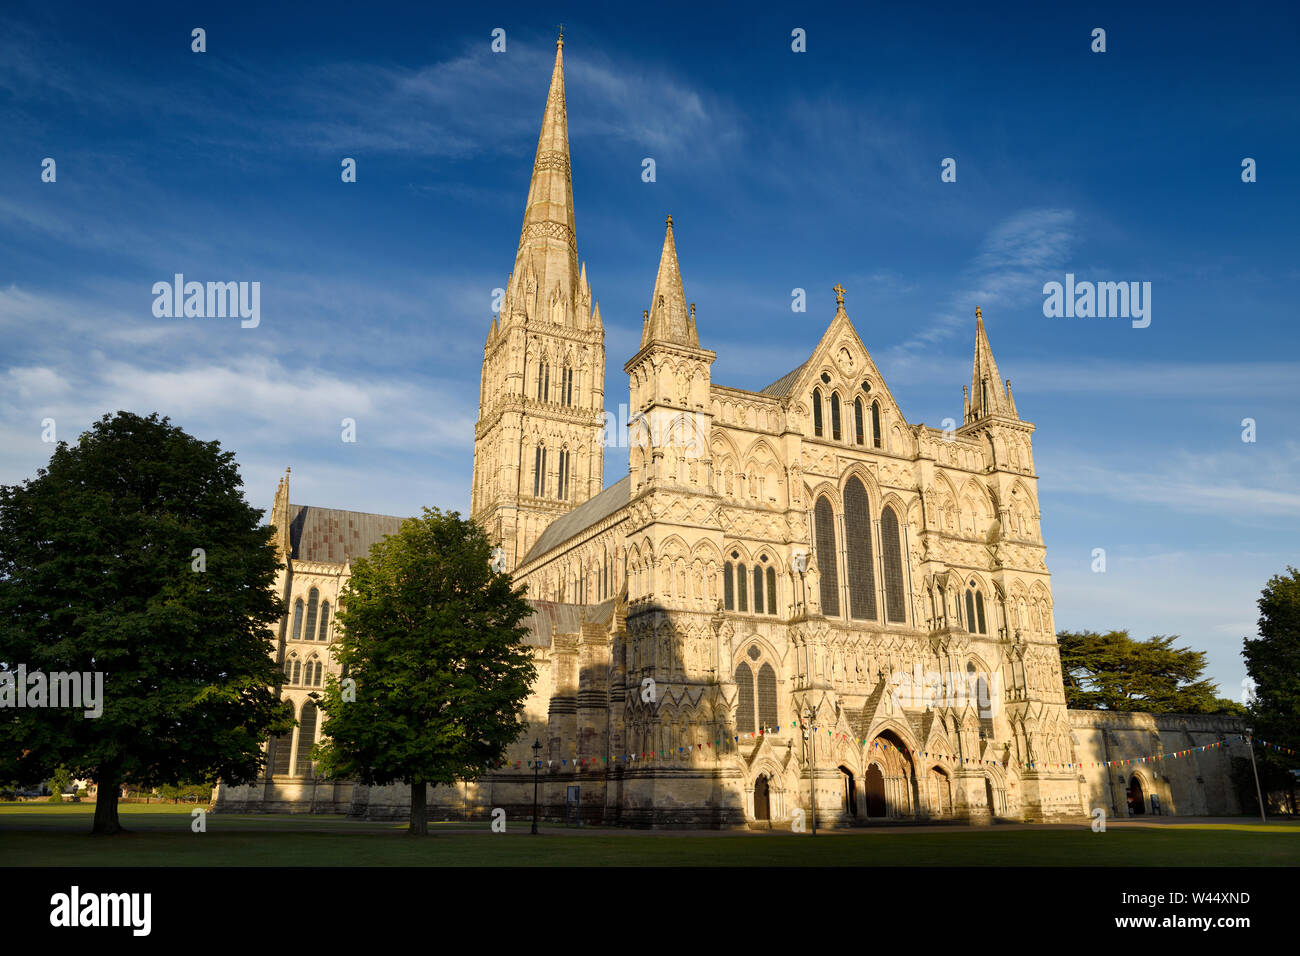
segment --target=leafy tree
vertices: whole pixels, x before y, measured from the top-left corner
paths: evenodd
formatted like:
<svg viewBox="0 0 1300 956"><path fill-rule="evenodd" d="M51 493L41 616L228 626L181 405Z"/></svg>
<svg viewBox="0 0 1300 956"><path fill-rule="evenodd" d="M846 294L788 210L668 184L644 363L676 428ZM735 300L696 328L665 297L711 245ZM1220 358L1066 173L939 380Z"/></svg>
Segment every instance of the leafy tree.
<svg viewBox="0 0 1300 956"><path fill-rule="evenodd" d="M426 786L475 778L503 758L506 747L523 732L522 707L536 674L530 649L522 643L531 609L508 575L490 569L492 546L481 527L453 513L425 508L422 517L405 520L398 532L374 546L367 557L355 562L336 617L343 634L334 649L346 679L329 678L320 707L328 717L316 754L323 775L356 779L372 786L402 781L411 786L410 834L427 834Z"/></svg>
<svg viewBox="0 0 1300 956"><path fill-rule="evenodd" d="M1213 681L1201 678L1206 662L1206 652L1172 646L1177 636L1155 636L1145 641L1134 640L1126 630L1105 633L1061 631L1057 636L1068 706L1089 709L1159 713L1242 713L1240 704L1217 696L1218 688Z"/></svg>
<svg viewBox="0 0 1300 956"><path fill-rule="evenodd" d="M57 796L61 796L63 792L71 786L73 778L71 773L64 767L58 767L51 776L49 781L49 785L52 795Z"/></svg>
<svg viewBox="0 0 1300 956"><path fill-rule="evenodd" d="M1273 576L1262 591L1259 601L1258 638L1244 638L1243 655L1249 677L1254 684L1253 698L1248 707L1252 730L1255 737L1300 753L1300 571L1288 566L1287 573ZM1256 747L1261 786L1270 790L1286 792L1293 811L1296 804L1296 779L1289 771L1300 767L1300 759L1271 748Z"/></svg>
<svg viewBox="0 0 1300 956"><path fill-rule="evenodd" d="M291 715L272 687L278 683L269 628L284 612L272 591L278 560L259 512L246 502L233 454L192 437L163 418L120 412L97 421L74 445L59 442L47 466L21 485L0 486L0 663L45 672L102 672L102 715L87 718L83 709L12 709L0 721L0 775L34 782L62 765L99 785L92 833L121 832L117 803L123 779L149 786L221 776L234 784L254 779L262 763L261 740L292 725Z"/></svg>

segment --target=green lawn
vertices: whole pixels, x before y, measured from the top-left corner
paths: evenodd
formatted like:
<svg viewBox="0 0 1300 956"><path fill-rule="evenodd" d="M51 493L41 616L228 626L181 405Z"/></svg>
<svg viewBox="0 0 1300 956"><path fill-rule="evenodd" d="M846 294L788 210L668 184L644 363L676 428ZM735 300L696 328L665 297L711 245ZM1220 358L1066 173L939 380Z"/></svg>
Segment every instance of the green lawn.
<svg viewBox="0 0 1300 956"><path fill-rule="evenodd" d="M905 829L820 833L816 838L786 833L709 833L673 834L588 828L581 832L555 827L533 838L527 821L512 822L505 834L493 834L486 825L434 824L427 840L406 837L403 824L356 821L336 816L209 814L206 834L190 832L190 805L122 805L123 822L133 833L105 839L87 837L94 805L9 804L0 806L0 864L11 866L237 866L292 865L316 866L575 865L603 866L790 865L867 865L890 866L958 865L1161 866L1294 866L1300 863L1300 825L1226 822L1152 826L1112 825L1104 835L1079 828L1000 826L988 828Z"/></svg>

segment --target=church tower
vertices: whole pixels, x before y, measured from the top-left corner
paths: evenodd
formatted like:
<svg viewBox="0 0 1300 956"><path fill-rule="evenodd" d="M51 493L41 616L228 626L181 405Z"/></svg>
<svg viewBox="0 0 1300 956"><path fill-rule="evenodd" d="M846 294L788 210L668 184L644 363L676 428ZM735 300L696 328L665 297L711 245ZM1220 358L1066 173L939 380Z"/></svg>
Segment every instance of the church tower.
<svg viewBox="0 0 1300 956"><path fill-rule="evenodd" d="M563 75L563 38L561 34L541 128L515 262L487 336L481 378L479 417L476 426L471 515L505 551L506 569L514 569L550 523L600 492L603 480L604 402L604 333L598 304L593 303L584 265L578 260Z"/></svg>

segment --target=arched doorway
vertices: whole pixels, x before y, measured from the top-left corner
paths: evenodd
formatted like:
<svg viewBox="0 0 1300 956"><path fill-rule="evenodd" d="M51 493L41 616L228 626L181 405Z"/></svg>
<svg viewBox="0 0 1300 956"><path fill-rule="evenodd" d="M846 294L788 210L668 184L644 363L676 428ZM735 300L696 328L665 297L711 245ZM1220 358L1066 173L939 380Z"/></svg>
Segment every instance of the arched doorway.
<svg viewBox="0 0 1300 956"><path fill-rule="evenodd" d="M1145 814L1145 795L1140 778L1135 775L1130 778L1127 793L1128 807L1130 816Z"/></svg>
<svg viewBox="0 0 1300 956"><path fill-rule="evenodd" d="M867 816L871 818L884 818L887 814L884 779L883 773L877 764L872 763L868 768L864 778L864 786Z"/></svg>
<svg viewBox="0 0 1300 956"><path fill-rule="evenodd" d="M933 766L928 773L928 793L931 816L944 817L951 815L952 811L951 785L947 772L938 766Z"/></svg>
<svg viewBox="0 0 1300 956"><path fill-rule="evenodd" d="M838 768L843 775L844 787L844 809L851 816L856 817L858 813L858 807L855 775L846 767L842 765Z"/></svg>
<svg viewBox="0 0 1300 956"><path fill-rule="evenodd" d="M758 821L770 821L770 813L769 781L767 775L761 775L755 780L754 795L754 818Z"/></svg>

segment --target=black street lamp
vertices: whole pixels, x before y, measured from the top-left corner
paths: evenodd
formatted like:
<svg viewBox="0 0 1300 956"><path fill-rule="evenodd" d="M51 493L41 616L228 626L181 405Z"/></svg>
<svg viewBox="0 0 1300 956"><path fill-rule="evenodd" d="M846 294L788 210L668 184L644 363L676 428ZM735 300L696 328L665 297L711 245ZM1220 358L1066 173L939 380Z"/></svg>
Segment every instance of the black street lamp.
<svg viewBox="0 0 1300 956"><path fill-rule="evenodd" d="M531 834L538 834L538 779L540 764L540 754L542 747L538 738L531 748L534 754L534 782L533 815L531 830Z"/></svg>

